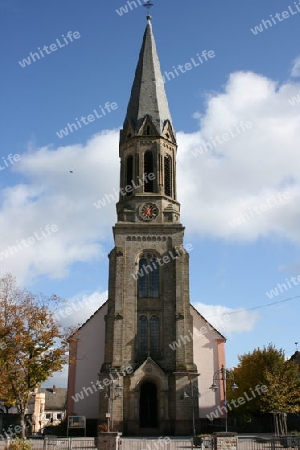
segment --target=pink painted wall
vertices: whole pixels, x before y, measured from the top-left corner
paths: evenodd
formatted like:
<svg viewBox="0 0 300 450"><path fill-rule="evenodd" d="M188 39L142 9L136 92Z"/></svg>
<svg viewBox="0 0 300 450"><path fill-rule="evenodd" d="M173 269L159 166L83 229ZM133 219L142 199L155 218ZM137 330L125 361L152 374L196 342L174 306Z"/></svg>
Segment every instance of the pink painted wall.
<svg viewBox="0 0 300 450"><path fill-rule="evenodd" d="M215 372L220 369L222 364L225 364L225 339L191 306L191 312L194 322L193 327L194 361L200 374L198 381L199 390L201 394L199 401L200 417L205 419L207 414L216 409L216 407L220 405L220 389L215 393L209 389L213 382L213 376Z"/></svg>

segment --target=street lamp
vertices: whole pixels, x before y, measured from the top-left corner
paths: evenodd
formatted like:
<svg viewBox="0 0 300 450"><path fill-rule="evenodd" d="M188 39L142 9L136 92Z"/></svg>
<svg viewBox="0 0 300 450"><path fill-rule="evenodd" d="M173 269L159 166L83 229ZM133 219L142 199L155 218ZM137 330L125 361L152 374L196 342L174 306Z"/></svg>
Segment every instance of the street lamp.
<svg viewBox="0 0 300 450"><path fill-rule="evenodd" d="M225 412L225 430L227 433L228 429L227 423L228 415L227 403L226 392L226 381L228 380L232 380L231 389L234 390L238 389L237 385L234 381L234 377L232 373L225 369L223 365L222 365L221 369L216 371L213 376L213 382L210 388L213 392L216 392L219 388L219 387L216 383L216 381L222 381L223 389L224 400Z"/></svg>
<svg viewBox="0 0 300 450"><path fill-rule="evenodd" d="M116 379L110 376L112 374L117 372L117 371L108 367L108 372L110 380L111 380L108 386L102 386L101 383L97 382L98 388L98 389L103 391L104 396L108 401L107 425L107 430L108 432L113 431L113 402L117 399L123 397L120 391L124 388L119 384L119 377ZM113 382L117 381L117 385Z"/></svg>
<svg viewBox="0 0 300 450"><path fill-rule="evenodd" d="M199 373L188 373L189 379L189 394L185 389L182 396L181 395L181 399L185 399L189 398L191 399L192 409L192 420L193 432L193 436L196 436L195 417L195 405L194 398L200 398L201 396L200 392L199 392L197 384L193 384L191 379L190 376L193 375L199 376L201 374Z"/></svg>

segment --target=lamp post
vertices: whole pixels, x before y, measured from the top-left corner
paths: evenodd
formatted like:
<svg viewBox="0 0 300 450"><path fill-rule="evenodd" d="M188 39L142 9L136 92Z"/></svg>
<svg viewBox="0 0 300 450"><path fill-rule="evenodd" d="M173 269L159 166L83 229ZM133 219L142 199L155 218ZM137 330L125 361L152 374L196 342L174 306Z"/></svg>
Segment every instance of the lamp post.
<svg viewBox="0 0 300 450"><path fill-rule="evenodd" d="M108 373L110 380L110 382L108 386L102 386L98 381L98 389L103 391L104 397L108 400L108 404L107 423L108 432L113 431L113 402L118 398L122 398L122 395L120 391L124 388L119 384L119 375L117 379L114 379L111 375L117 372L117 371L108 367ZM117 384L113 383L117 380Z"/></svg>
<svg viewBox="0 0 300 450"><path fill-rule="evenodd" d="M213 383L210 388L213 392L216 392L219 388L219 387L216 383L216 381L222 381L223 391L224 400L225 412L225 430L227 433L228 429L228 411L227 406L226 385L226 381L228 380L232 380L231 389L234 390L238 389L237 385L234 381L234 377L232 373L225 369L224 365L222 365L221 369L216 371L213 376Z"/></svg>
<svg viewBox="0 0 300 450"><path fill-rule="evenodd" d="M195 405L194 398L200 398L201 396L200 392L199 392L197 384L194 384L191 379L191 375L198 376L201 374L199 373L188 373L189 379L189 394L185 389L182 395L181 399L185 399L189 398L191 399L192 409L192 418L193 436L196 436L195 417Z"/></svg>

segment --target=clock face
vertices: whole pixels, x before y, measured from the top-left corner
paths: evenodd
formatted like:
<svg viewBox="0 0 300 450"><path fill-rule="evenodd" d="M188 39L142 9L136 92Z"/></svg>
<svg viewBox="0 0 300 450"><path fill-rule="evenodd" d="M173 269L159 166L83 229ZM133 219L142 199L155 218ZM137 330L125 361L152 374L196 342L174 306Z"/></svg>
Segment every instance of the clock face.
<svg viewBox="0 0 300 450"><path fill-rule="evenodd" d="M143 220L148 221L156 218L159 212L159 211L156 205L152 203L146 203L140 206L140 215Z"/></svg>

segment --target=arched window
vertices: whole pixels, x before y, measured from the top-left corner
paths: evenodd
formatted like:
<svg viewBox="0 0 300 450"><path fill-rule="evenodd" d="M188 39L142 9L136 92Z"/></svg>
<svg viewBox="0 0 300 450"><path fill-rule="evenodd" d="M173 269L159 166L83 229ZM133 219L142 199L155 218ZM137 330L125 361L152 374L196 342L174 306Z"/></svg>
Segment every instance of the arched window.
<svg viewBox="0 0 300 450"><path fill-rule="evenodd" d="M147 317L144 315L139 317L138 324L138 353L142 355L147 353L148 349L148 321Z"/></svg>
<svg viewBox="0 0 300 450"><path fill-rule="evenodd" d="M140 298L147 297L148 291L148 279L147 274L144 273L145 269L147 266L148 262L146 258L142 258L139 262L138 282L138 295Z"/></svg>
<svg viewBox="0 0 300 450"><path fill-rule="evenodd" d="M159 318L156 316L152 316L150 320L150 347L151 355L154 356L158 354L159 353L160 345L160 329Z"/></svg>
<svg viewBox="0 0 300 450"><path fill-rule="evenodd" d="M127 157L126 164L126 186L132 186L133 176L133 156L131 155ZM127 196L133 195L132 194L132 190L131 192L127 192Z"/></svg>
<svg viewBox="0 0 300 450"><path fill-rule="evenodd" d="M138 298L155 298L159 297L159 265L157 260L155 256L151 254L147 254L142 257L139 262L139 270L137 274L138 286Z"/></svg>
<svg viewBox="0 0 300 450"><path fill-rule="evenodd" d="M164 185L165 195L170 196L172 196L172 160L170 156L168 155L164 157Z"/></svg>
<svg viewBox="0 0 300 450"><path fill-rule="evenodd" d="M151 151L147 151L144 155L144 174L150 175L148 174L153 174L154 167L153 166L153 154ZM153 192L154 184L153 180L151 180L147 178L147 181L145 181L144 186L144 192Z"/></svg>
<svg viewBox="0 0 300 450"><path fill-rule="evenodd" d="M159 266L157 261L156 258L153 258L151 263L152 263L153 270L151 273L150 278L149 293L149 297L153 297L157 298L159 295Z"/></svg>

